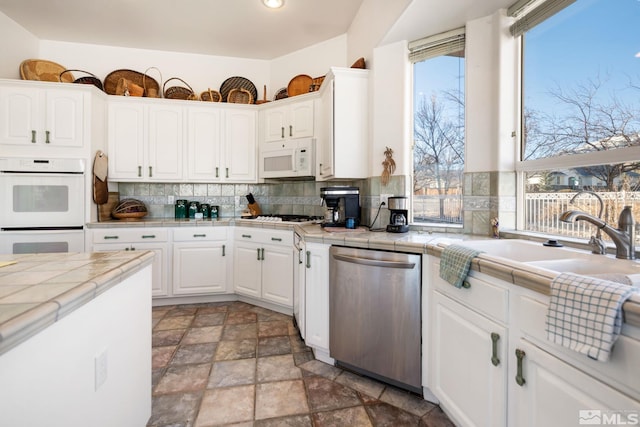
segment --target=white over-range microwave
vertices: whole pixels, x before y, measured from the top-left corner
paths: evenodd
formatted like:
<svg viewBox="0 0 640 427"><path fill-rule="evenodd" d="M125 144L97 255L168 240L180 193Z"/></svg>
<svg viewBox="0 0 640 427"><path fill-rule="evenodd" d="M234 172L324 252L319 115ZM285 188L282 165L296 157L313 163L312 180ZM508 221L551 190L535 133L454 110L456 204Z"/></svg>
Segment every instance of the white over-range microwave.
<svg viewBox="0 0 640 427"><path fill-rule="evenodd" d="M259 157L260 161L259 174L260 178L312 177L315 175L314 156L315 140L311 138L300 139L266 144L261 147Z"/></svg>

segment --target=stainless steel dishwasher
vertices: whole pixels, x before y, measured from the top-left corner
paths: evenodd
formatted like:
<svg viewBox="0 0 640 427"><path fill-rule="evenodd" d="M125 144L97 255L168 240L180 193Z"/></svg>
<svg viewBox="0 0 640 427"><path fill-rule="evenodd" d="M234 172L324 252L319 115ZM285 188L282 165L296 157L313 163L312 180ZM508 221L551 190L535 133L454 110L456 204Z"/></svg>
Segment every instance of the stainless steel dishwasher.
<svg viewBox="0 0 640 427"><path fill-rule="evenodd" d="M341 366L422 394L421 381L421 255L332 246L330 250L330 355Z"/></svg>

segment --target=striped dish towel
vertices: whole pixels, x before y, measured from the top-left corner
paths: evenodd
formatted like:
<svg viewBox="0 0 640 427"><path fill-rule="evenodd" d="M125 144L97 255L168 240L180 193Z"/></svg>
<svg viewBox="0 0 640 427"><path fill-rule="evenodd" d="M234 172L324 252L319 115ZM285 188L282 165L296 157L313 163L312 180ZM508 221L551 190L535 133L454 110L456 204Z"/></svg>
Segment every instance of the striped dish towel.
<svg viewBox="0 0 640 427"><path fill-rule="evenodd" d="M547 314L546 323L547 339L554 343L561 345L585 355L592 359L604 362L608 361L613 346L620 333L622 326L622 304L638 289L627 285L620 284L605 280L568 273L562 273L551 282L551 298Z"/></svg>
<svg viewBox="0 0 640 427"><path fill-rule="evenodd" d="M466 247L462 245L448 245L442 252L440 260L440 268L439 273L440 277L456 287L460 288L467 276L473 259L483 251L480 251Z"/></svg>

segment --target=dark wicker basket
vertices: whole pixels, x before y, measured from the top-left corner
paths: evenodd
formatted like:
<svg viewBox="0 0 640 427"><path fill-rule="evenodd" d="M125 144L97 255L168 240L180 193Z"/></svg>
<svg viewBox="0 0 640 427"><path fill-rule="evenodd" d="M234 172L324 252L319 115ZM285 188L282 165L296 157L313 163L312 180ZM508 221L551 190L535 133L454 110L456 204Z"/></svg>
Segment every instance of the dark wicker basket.
<svg viewBox="0 0 640 427"><path fill-rule="evenodd" d="M172 77L165 81L163 86L164 98L170 99L187 100L198 100L198 96L194 92L192 88L183 80L177 77ZM173 86L166 88L166 84L172 80L178 80L188 87L181 86Z"/></svg>
<svg viewBox="0 0 640 427"><path fill-rule="evenodd" d="M103 85L101 81L93 74L82 70L68 69L59 74L59 81L61 82L66 81L62 78L64 74L74 72L79 72L89 74L89 76L85 76L75 79L72 83L81 84L90 84L95 86L102 91L104 91Z"/></svg>

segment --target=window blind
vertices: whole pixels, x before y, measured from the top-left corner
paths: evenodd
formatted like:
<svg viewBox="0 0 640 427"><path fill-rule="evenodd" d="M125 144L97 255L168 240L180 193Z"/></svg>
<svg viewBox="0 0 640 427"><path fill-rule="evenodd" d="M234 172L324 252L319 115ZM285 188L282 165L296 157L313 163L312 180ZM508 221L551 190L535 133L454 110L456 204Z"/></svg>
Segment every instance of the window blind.
<svg viewBox="0 0 640 427"><path fill-rule="evenodd" d="M509 8L507 13L511 16L518 17L515 23L511 25L510 30L511 34L515 37L519 36L575 2L577 0L549 0L545 1L528 11L524 10L533 2L529 0L520 0Z"/></svg>
<svg viewBox="0 0 640 427"><path fill-rule="evenodd" d="M458 52L464 51L465 45L465 28L463 27L410 42L408 47L409 49L409 60L414 63L438 56L449 55Z"/></svg>

